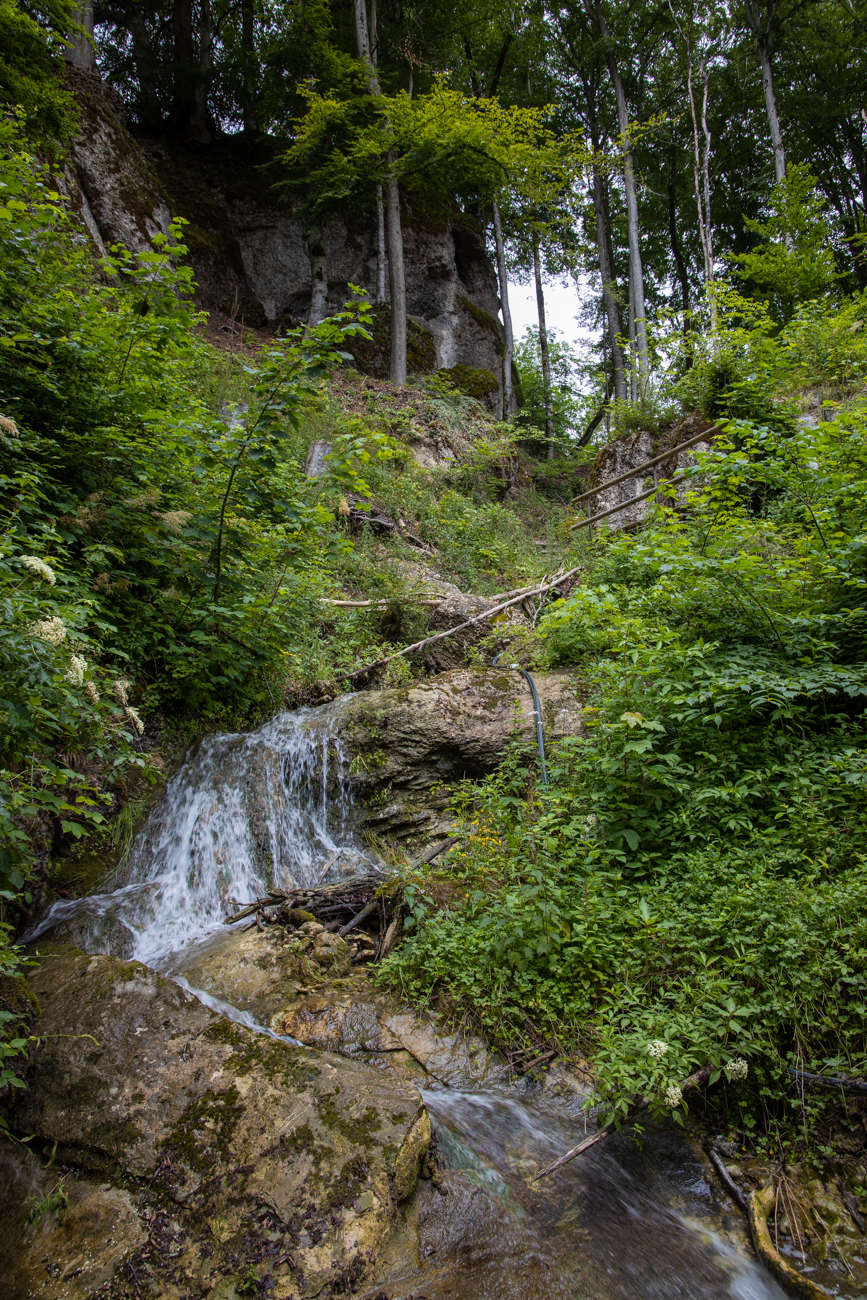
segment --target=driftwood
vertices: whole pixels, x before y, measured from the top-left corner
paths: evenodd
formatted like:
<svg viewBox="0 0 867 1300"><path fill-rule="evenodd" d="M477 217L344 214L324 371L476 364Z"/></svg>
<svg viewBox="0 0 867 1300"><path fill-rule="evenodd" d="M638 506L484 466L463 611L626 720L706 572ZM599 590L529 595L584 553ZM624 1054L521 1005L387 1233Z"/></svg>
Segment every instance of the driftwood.
<svg viewBox="0 0 867 1300"><path fill-rule="evenodd" d="M806 1300L830 1300L830 1292L804 1276L781 1256L772 1244L767 1223L768 1216L777 1201L773 1178L764 1188L751 1194L748 1199L748 1219L751 1237L757 1255L788 1291Z"/></svg>
<svg viewBox="0 0 867 1300"><path fill-rule="evenodd" d="M545 594L581 571L581 565L556 576L549 581L535 587L528 588L500 604L476 615L453 628L447 629L406 647L392 654L345 675L346 680L354 680L401 657L420 650L442 639L453 636L470 627L490 619L507 609L531 597Z"/></svg>
<svg viewBox="0 0 867 1300"><path fill-rule="evenodd" d="M552 1173L606 1137L618 1126L612 1121L584 1140L561 1157L535 1175L531 1181L535 1181ZM709 1063L687 1078L680 1086L683 1095L699 1087L709 1078L713 1068ZM628 1122L642 1112L650 1107L654 1100L654 1096L650 1095L637 1100L624 1118L624 1122Z"/></svg>

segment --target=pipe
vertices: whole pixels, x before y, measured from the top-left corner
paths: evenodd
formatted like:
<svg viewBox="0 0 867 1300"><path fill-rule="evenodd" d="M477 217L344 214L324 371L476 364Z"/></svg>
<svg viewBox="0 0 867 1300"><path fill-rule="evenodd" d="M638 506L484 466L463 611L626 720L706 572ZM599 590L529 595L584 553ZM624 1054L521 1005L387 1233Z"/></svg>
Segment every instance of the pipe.
<svg viewBox="0 0 867 1300"><path fill-rule="evenodd" d="M540 702L535 682L529 672L516 663L505 666L520 672L526 679L530 687L533 699L536 724L537 744L539 755L542 781L544 788L548 789L548 780L546 766ZM492 662L493 666L497 666L504 651L497 655Z"/></svg>

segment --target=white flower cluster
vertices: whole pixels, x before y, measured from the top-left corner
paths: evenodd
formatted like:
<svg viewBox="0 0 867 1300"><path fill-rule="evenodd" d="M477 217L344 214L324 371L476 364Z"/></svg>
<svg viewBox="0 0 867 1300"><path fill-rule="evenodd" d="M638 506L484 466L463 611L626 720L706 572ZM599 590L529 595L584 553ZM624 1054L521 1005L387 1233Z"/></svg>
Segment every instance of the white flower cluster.
<svg viewBox="0 0 867 1300"><path fill-rule="evenodd" d="M20 556L21 562L26 569L35 574L51 586L55 585L55 574L51 567L40 558L35 556Z"/></svg>
<svg viewBox="0 0 867 1300"><path fill-rule="evenodd" d="M647 1050L650 1057L655 1060L659 1060L667 1054L669 1049L669 1044L663 1040L654 1040L650 1042Z"/></svg>
<svg viewBox="0 0 867 1300"><path fill-rule="evenodd" d="M141 736L144 730L144 725L139 715L136 710L129 706L125 706L123 711L125 716L136 735Z"/></svg>
<svg viewBox="0 0 867 1300"><path fill-rule="evenodd" d="M665 1104L669 1107L673 1109L679 1106L683 1099L683 1094L681 1088L675 1084L667 1086L664 1096Z"/></svg>
<svg viewBox="0 0 867 1300"><path fill-rule="evenodd" d="M80 687L84 684L84 680L87 667L87 662L84 657L73 654L71 657L69 669L65 675L65 680L74 686Z"/></svg>
<svg viewBox="0 0 867 1300"><path fill-rule="evenodd" d="M84 684L85 691L88 697L94 705L98 704L100 700L99 694L93 681L87 680Z"/></svg>
<svg viewBox="0 0 867 1300"><path fill-rule="evenodd" d="M728 1064L726 1068L731 1081L744 1081L748 1075L748 1062L743 1058L734 1058Z"/></svg>
<svg viewBox="0 0 867 1300"><path fill-rule="evenodd" d="M62 620L56 617L38 620L29 626L29 634L51 645L56 646L61 644L66 638L66 629Z"/></svg>
<svg viewBox="0 0 867 1300"><path fill-rule="evenodd" d="M598 816L594 813L590 813L585 819L585 826L587 830L591 830L597 826L599 821Z"/></svg>
<svg viewBox="0 0 867 1300"><path fill-rule="evenodd" d="M124 708L128 706L128 693L132 686L130 681L123 679L118 679L113 682L111 686L112 692L119 703Z"/></svg>
<svg viewBox="0 0 867 1300"><path fill-rule="evenodd" d="M19 431L14 420L9 417L0 415L0 430L14 437L18 437Z"/></svg>
<svg viewBox="0 0 867 1300"><path fill-rule="evenodd" d="M178 536L192 517L192 512L184 510L175 510L158 513L157 517L161 520L170 532Z"/></svg>

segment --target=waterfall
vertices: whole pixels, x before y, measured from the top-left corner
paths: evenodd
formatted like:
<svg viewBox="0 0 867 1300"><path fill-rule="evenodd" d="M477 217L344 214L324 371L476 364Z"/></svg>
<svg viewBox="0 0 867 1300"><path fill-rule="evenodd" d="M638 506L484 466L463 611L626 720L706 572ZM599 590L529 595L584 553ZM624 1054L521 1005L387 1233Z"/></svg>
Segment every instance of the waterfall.
<svg viewBox="0 0 867 1300"><path fill-rule="evenodd" d="M168 783L142 832L137 836L123 872L123 883L113 891L54 905L25 938L32 939L52 928L87 951L113 953L160 967L174 953L217 928L235 903L245 903L271 887L286 888L314 884L330 858L339 854L328 874L353 872L372 863L357 841L346 757L340 745L337 723L349 697L345 696L323 707L280 714L251 733L213 735L203 740Z"/></svg>

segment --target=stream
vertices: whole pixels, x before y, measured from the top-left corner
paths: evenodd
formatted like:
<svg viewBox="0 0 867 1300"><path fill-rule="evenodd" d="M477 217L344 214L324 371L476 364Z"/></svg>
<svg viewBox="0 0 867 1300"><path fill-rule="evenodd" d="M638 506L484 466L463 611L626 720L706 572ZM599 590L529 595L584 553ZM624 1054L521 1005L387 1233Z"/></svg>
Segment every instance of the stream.
<svg viewBox="0 0 867 1300"><path fill-rule="evenodd" d="M672 1129L650 1129L641 1148L618 1134L541 1183L531 1183L532 1173L581 1139L587 1123L576 1101L560 1101L543 1088L459 1091L429 1083L422 1092L433 1123L446 1196L430 1190L411 1211L422 1263L413 1273L398 1265L370 1295L391 1300L550 1300L700 1297L704 1300L777 1300L785 1294L751 1255L742 1220L709 1180L707 1166L684 1135ZM88 951L138 959L190 987L183 974L221 925L231 903L246 902L270 887L315 885L331 859L327 880L350 876L377 864L358 836L346 757L336 735L343 699L318 708L280 714L253 733L210 736L196 747L171 780L106 893L55 903L25 939L35 940L48 931ZM224 1014L260 1029L249 1015L203 993L201 999Z"/></svg>

